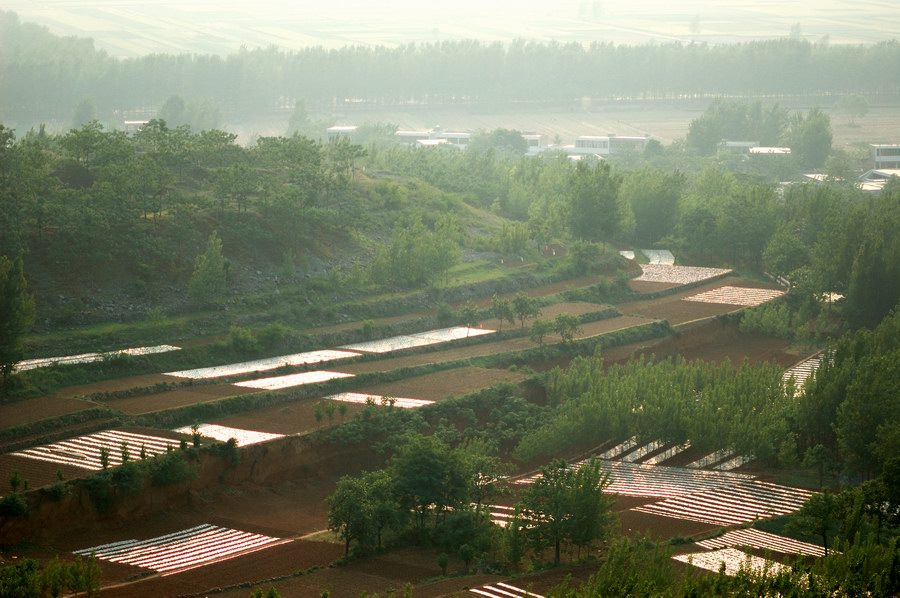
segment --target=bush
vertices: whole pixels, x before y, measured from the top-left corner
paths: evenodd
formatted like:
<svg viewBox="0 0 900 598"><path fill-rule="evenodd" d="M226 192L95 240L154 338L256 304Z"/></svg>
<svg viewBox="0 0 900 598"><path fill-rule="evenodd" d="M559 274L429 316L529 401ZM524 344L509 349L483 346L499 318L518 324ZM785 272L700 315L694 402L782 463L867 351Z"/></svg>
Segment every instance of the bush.
<svg viewBox="0 0 900 598"><path fill-rule="evenodd" d="M26 515L28 511L28 505L24 498L19 493L12 493L0 499L0 517L17 517Z"/></svg>
<svg viewBox="0 0 900 598"><path fill-rule="evenodd" d="M152 483L156 486L167 486L175 484L191 478L195 475L195 472L185 460L183 452L169 452L148 461L150 469Z"/></svg>
<svg viewBox="0 0 900 598"><path fill-rule="evenodd" d="M232 326L229 332L229 346L234 353L243 354L252 353L258 351L259 344L249 329L238 326Z"/></svg>

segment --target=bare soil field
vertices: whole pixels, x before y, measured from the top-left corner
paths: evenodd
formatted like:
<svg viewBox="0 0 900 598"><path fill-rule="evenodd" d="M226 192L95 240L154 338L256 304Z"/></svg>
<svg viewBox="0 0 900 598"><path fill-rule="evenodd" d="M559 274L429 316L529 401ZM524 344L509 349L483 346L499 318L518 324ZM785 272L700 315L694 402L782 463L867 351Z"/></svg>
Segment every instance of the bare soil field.
<svg viewBox="0 0 900 598"><path fill-rule="evenodd" d="M89 470L74 466L54 463L7 454L2 454L0 458L0 496L9 493L12 489L9 483L10 476L14 471L18 471L22 479L27 481L30 489L34 489L57 482L57 471L61 472L66 479L83 477L93 472Z"/></svg>
<svg viewBox="0 0 900 598"><path fill-rule="evenodd" d="M133 583L105 589L100 594L104 597L125 597L132 598L143 597L154 598L204 592L211 589L249 581L256 581L289 574L295 571L315 566L326 566L342 554L342 547L335 544L299 540L185 572L166 576L156 576ZM245 588L241 588L242 595L246 596L250 592Z"/></svg>
<svg viewBox="0 0 900 598"><path fill-rule="evenodd" d="M317 421L315 417L315 410L320 400L319 399L296 401L285 404L275 405L209 422L230 427L280 434L295 434L312 432L328 426L330 422L324 418L322 422ZM355 414L363 409L363 405L345 403L347 411L343 419L350 420ZM343 420L337 414L333 423L339 423Z"/></svg>
<svg viewBox="0 0 900 598"><path fill-rule="evenodd" d="M682 520L627 510L618 513L619 519L619 533L627 535L646 535L656 539L663 540L678 536L692 536L696 534L708 532L718 528L717 526L705 523Z"/></svg>
<svg viewBox="0 0 900 598"><path fill-rule="evenodd" d="M677 283L654 282L648 281L629 280L629 287L637 293L646 294L681 286Z"/></svg>
<svg viewBox="0 0 900 598"><path fill-rule="evenodd" d="M69 387L63 389L56 393L55 397L60 398L80 398L103 392L113 392L129 390L136 388L142 388L151 387L159 383L170 383L173 381L171 377L160 374L149 374L108 380L88 384Z"/></svg>
<svg viewBox="0 0 900 598"><path fill-rule="evenodd" d="M459 348L355 364L333 368L336 371L354 374L369 372L389 371L404 367L461 359L471 358L531 348L536 345L528 337L522 337L499 342L478 344ZM647 323L653 320L637 316L623 316L598 321L582 325L576 338L586 338ZM546 344L558 342L559 338L554 335L547 338Z"/></svg>
<svg viewBox="0 0 900 598"><path fill-rule="evenodd" d="M34 422L46 418L55 417L88 409L97 406L91 402L73 399L54 397L41 397L23 400L11 403L0 404L0 427L11 427Z"/></svg>
<svg viewBox="0 0 900 598"><path fill-rule="evenodd" d="M260 586L265 590L271 585L276 588L282 596L320 596L323 591L328 591L334 597L356 597L366 592L384 595L393 590L397 596L402 595L406 582L414 584L440 575L441 571L437 564L437 551L422 549L404 549L355 561L344 566L317 571L307 575ZM242 588L224 592L224 596L244 598L249 591ZM463 565L451 557L448 568L449 574L459 570ZM458 584L472 584L469 577L453 580ZM418 598L421 594L416 588L413 595Z"/></svg>
<svg viewBox="0 0 900 598"><path fill-rule="evenodd" d="M250 394L263 391L227 384L201 385L184 387L171 391L104 401L111 408L122 411L129 415L137 415L172 409L234 396Z"/></svg>
<svg viewBox="0 0 900 598"><path fill-rule="evenodd" d="M362 393L437 401L443 400L454 395L461 395L480 390L500 382L508 382L517 383L524 379L525 375L519 372L512 372L504 370L469 367L442 371L426 375L378 385L358 390Z"/></svg>
<svg viewBox="0 0 900 598"><path fill-rule="evenodd" d="M568 302L553 304L542 308L539 318L545 320L553 320L557 315L564 314L575 316L579 316L600 311L603 307L599 304L586 302ZM493 329L500 329L501 325L500 321L494 317L490 319L479 322L481 327ZM509 329L510 325L508 321L504 321L501 327Z"/></svg>

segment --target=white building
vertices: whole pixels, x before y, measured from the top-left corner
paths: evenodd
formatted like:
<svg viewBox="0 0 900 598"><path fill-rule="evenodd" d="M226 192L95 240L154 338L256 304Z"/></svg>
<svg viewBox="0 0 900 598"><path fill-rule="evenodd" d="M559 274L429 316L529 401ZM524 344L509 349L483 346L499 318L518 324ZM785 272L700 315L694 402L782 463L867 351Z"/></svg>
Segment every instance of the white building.
<svg viewBox="0 0 900 598"><path fill-rule="evenodd" d="M881 170L900 169L900 145L896 144L871 144L870 146L874 163L874 170Z"/></svg>
<svg viewBox="0 0 900 598"><path fill-rule="evenodd" d="M342 137L351 137L358 130L358 126L346 125L336 125L338 126L333 126L326 129L326 133L328 141L332 141Z"/></svg>
<svg viewBox="0 0 900 598"><path fill-rule="evenodd" d="M563 148L567 153L577 155L594 155L603 156L626 152L643 152L649 137L645 136L620 136L613 134L603 136L580 136L576 138L574 145Z"/></svg>

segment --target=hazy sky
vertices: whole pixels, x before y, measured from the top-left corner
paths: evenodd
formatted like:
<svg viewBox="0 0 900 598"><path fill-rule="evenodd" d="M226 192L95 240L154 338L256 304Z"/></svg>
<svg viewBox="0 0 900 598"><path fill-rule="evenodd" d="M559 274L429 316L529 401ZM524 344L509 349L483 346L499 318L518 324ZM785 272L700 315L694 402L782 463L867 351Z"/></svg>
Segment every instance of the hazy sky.
<svg viewBox="0 0 900 598"><path fill-rule="evenodd" d="M253 47L275 45L292 50L314 45L337 47L349 44L386 45L465 38L505 41L521 38L558 41L636 43L680 41L732 42L785 36L798 21L804 36L817 41L827 35L831 43L871 43L900 36L900 0L619 0L530 0L502 1L480 0L330 0L323 2L272 0L179 0L3 0L1 8L17 12L23 20L45 24L53 33L93 37L98 46L117 56L133 56L156 52L196 52L225 54L242 46Z"/></svg>

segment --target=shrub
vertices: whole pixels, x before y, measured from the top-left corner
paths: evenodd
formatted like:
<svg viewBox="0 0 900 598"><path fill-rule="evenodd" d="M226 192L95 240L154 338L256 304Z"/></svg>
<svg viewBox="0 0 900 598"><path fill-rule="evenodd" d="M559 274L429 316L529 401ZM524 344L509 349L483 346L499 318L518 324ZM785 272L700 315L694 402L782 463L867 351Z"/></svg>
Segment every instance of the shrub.
<svg viewBox="0 0 900 598"><path fill-rule="evenodd" d="M19 493L12 493L0 499L0 516L5 517L18 517L27 514L28 510L28 505L24 498Z"/></svg>

